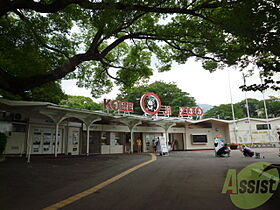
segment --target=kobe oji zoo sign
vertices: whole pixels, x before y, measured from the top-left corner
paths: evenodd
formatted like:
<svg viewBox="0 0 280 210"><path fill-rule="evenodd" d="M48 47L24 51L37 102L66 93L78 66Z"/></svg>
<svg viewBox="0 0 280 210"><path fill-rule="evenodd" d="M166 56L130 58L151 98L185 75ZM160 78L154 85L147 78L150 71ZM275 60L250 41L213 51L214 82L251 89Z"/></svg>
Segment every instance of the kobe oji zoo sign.
<svg viewBox="0 0 280 210"><path fill-rule="evenodd" d="M145 114L150 115L154 115L161 114L168 117L172 114L172 107L170 106L166 106L162 105L161 101L158 95L154 93L150 92L143 95L140 100L140 104L141 108ZM132 102L120 101L118 100L104 99L103 105L106 110L118 111L127 112L129 113L134 112L134 105ZM179 115L180 117L197 115L195 116L202 116L203 114L203 109L200 107L179 107Z"/></svg>
<svg viewBox="0 0 280 210"><path fill-rule="evenodd" d="M168 116L172 114L172 107L170 106L163 106L159 97L157 94L150 92L143 95L140 100L140 104L141 108L145 114L151 115L155 115L161 112L164 116L168 115ZM203 114L203 109L200 107L179 107L179 116L183 117L184 116L191 116L195 115L198 116L202 116Z"/></svg>
<svg viewBox="0 0 280 210"><path fill-rule="evenodd" d="M108 110L118 111L129 112L134 112L134 108L133 110L134 104L131 102L121 101L117 100L105 99L104 100L103 104L105 109Z"/></svg>

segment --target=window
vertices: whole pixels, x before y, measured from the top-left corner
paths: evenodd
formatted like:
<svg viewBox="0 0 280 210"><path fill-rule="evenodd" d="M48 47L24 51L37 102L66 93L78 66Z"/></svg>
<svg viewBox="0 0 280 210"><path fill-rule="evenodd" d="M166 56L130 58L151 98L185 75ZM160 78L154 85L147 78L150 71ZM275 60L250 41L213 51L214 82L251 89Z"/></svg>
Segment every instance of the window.
<svg viewBox="0 0 280 210"><path fill-rule="evenodd" d="M15 132L25 132L26 130L26 125L20 124L13 124L12 131Z"/></svg>
<svg viewBox="0 0 280 210"><path fill-rule="evenodd" d="M207 137L207 135L205 134L193 134L191 135L192 143L195 144L206 144L208 142Z"/></svg>
<svg viewBox="0 0 280 210"><path fill-rule="evenodd" d="M257 124L256 127L257 130L266 130L271 129L271 124Z"/></svg>

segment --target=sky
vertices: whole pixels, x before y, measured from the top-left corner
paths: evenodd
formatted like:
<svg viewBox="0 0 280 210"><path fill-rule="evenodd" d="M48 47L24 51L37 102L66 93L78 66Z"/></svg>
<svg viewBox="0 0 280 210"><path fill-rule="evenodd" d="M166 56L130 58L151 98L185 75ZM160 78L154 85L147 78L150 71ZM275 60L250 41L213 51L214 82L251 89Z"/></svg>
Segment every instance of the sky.
<svg viewBox="0 0 280 210"><path fill-rule="evenodd" d="M179 88L188 93L195 99L198 104L208 104L213 106L217 106L221 104L227 104L231 103L231 95L232 95L232 102L235 103L239 102L245 99L245 92L243 92L238 88L243 84L242 73L237 69L230 69L218 70L213 73L210 73L202 68L202 63L193 59L191 59L183 65L173 65L171 71L160 73L155 72L153 76L150 79L150 83L160 80L166 82L175 82ZM90 90L83 88L78 88L75 84L75 80L70 80L66 81L62 81L62 88L66 94L91 97ZM118 88L116 87L108 94L104 95L98 99L92 99L96 102L102 102L104 98L109 99L115 99L118 93ZM253 92L251 91L246 93L248 98L255 98L259 100L263 100L263 94L260 92ZM246 80L247 85L261 82L257 75ZM280 96L280 92L270 91L266 91L264 94L265 98L272 96ZM232 94L230 94L230 86L231 88L231 92Z"/></svg>

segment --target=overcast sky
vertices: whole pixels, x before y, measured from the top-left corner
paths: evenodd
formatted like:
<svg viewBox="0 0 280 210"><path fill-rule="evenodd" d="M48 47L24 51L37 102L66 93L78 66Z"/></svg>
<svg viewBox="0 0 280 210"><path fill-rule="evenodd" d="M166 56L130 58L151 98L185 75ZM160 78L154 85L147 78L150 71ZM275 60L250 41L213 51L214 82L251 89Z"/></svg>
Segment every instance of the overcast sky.
<svg viewBox="0 0 280 210"><path fill-rule="evenodd" d="M172 70L167 72L161 73L156 73L151 77L150 81L151 83L158 80L161 80L165 82L176 82L179 88L188 93L195 98L197 103L204 104L214 105L227 104L231 103L228 75L230 75L230 79L233 103L239 102L245 99L245 93L240 90L239 86L243 85L242 73L237 70L232 69L228 70L218 70L214 73L210 73L202 68L201 63L195 61L192 59L183 65L173 65ZM84 96L91 97L90 91L83 88L79 88L75 85L75 81L62 81L62 88L66 94L75 95L79 95ZM103 101L104 98L110 99L114 99L118 93L117 87L111 93L104 95L98 99L93 99L94 101L99 102ZM258 92L247 92L247 98L255 98L259 100L263 99L262 93ZM257 76L253 76L253 77L246 80L247 84L251 84L255 82L261 82ZM268 98L269 95L280 96L280 92L270 91L265 92L265 98Z"/></svg>

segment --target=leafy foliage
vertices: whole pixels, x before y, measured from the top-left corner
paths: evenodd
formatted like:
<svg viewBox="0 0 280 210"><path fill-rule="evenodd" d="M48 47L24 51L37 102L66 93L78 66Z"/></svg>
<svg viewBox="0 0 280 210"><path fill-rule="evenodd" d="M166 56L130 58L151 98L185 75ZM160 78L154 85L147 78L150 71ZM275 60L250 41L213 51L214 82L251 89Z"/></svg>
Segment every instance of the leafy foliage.
<svg viewBox="0 0 280 210"><path fill-rule="evenodd" d="M67 99L61 101L60 104L60 105L68 107L78 108L80 109L97 110L102 110L103 106L102 104L95 103L91 98L82 96L77 96L69 95L68 94Z"/></svg>
<svg viewBox="0 0 280 210"><path fill-rule="evenodd" d="M38 101L42 101L49 102L57 104L59 104L61 100L66 99L67 97L62 90L59 82L54 81L35 88L29 91L26 91L25 94L18 95L10 93L9 92L0 90L0 93L4 98L14 100L21 100Z"/></svg>
<svg viewBox="0 0 280 210"><path fill-rule="evenodd" d="M180 106L196 106L196 104L195 99L188 94L189 93L183 92L180 88L179 89L175 83L165 83L161 81L157 81L149 85L145 84L141 85L139 85L128 90L123 90L117 97L118 100L122 100L132 102L134 103L134 110L135 114L143 114L143 112L140 107L140 100L142 96L146 93L151 92L156 93L160 98L162 105L171 106L172 106L172 113L174 116L178 116Z"/></svg>
<svg viewBox="0 0 280 210"><path fill-rule="evenodd" d="M111 90L114 81L124 89L130 89L136 82L146 80L153 72L152 57L155 62L155 67L160 71L169 71L173 62L184 63L191 57L195 57L203 62L203 67L210 71L234 65L238 65L241 70L252 64L260 68L264 77L264 84L256 84L243 88L249 90L262 90L268 88L278 89L280 81L274 81L273 74L279 71L279 36L280 6L278 1L264 0L247 1L223 0L208 0L162 1L150 0L143 1L121 0L117 1L113 0L94 1L86 0L69 0L65 1L53 0L26 1L18 0L1 0L0 8L0 90L23 96L31 90L44 84L64 78L71 79L76 78L78 86L92 89L92 95L96 97Z"/></svg>
<svg viewBox="0 0 280 210"><path fill-rule="evenodd" d="M210 117L229 120L232 120L232 111L231 104L223 104L219 106L215 106L207 112L205 114L202 118L212 118ZM264 102L256 99L248 99L248 103L250 115L250 117L257 118L265 118ZM280 117L280 101L278 98L271 97L271 98L266 100L266 104L268 115L268 117L272 118L273 117ZM247 111L246 102L244 99L243 101L233 104L235 117L237 119L243 118L247 117Z"/></svg>

